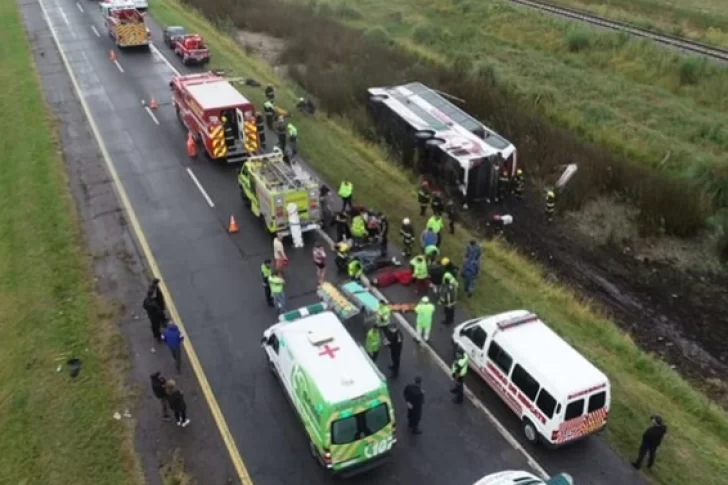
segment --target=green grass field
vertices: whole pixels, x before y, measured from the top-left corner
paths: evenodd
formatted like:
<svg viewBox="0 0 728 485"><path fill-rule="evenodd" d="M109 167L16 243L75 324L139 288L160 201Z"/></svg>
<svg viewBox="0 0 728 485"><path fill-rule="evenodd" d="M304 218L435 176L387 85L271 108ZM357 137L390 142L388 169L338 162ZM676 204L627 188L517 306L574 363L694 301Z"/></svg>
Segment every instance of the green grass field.
<svg viewBox="0 0 728 485"><path fill-rule="evenodd" d="M548 0L553 4L591 12L601 16L618 20L656 31L687 38L722 47L728 47L728 3L721 0Z"/></svg>
<svg viewBox="0 0 728 485"><path fill-rule="evenodd" d="M3 134L0 177L0 357L0 483L18 485L108 485L141 483L131 441L131 431L126 424L112 419L121 393L114 367L121 349L115 323L100 314L103 304L94 294L78 223L68 191L57 140L44 101L15 1L0 4L0 85L0 130ZM78 378L72 380L64 363L71 356L82 358L82 369ZM62 372L55 371L63 363Z"/></svg>
<svg viewBox="0 0 728 485"><path fill-rule="evenodd" d="M654 483L677 485L689 483L724 483L728 472L728 416L704 396L696 391L662 362L644 353L610 321L596 313L566 289L546 283L543 272L518 254L495 241L485 243L483 270L476 297L468 301L471 313L484 314L525 307L536 311L551 323L554 328L609 374L613 387L613 410L606 438L625 459L631 459L649 415L658 410L669 422L670 434L662 449L659 464L650 474ZM294 117L299 131L301 152L334 188L344 176L355 181L354 198L385 212L393 222L417 213L413 179L388 161L384 152L377 147L365 143L355 136L345 120L334 120L318 115L314 118ZM284 108L292 110L296 98L302 94L300 89L277 78L269 67L247 55L231 37L221 33L191 8L172 0L153 0L151 14L165 25L183 25L204 35L213 51L214 66L226 69L231 76L251 77L264 84L278 85L277 99ZM459 256L471 235L461 230L457 236L444 238L444 253ZM243 93L261 106L264 93L259 89L240 87ZM423 228L423 218L413 217L416 227ZM230 30L230 23L220 19L222 28Z"/></svg>
<svg viewBox="0 0 728 485"><path fill-rule="evenodd" d="M443 63L465 60L472 72L493 71L499 84L560 125L635 162L698 180L721 205L728 206L728 160L723 156L728 146L728 71L696 58L684 57L648 42L558 19L500 1L484 2L477 0L403 0L396 2L380 0L288 0L314 5L320 13L333 16L354 27L390 37L406 50Z"/></svg>

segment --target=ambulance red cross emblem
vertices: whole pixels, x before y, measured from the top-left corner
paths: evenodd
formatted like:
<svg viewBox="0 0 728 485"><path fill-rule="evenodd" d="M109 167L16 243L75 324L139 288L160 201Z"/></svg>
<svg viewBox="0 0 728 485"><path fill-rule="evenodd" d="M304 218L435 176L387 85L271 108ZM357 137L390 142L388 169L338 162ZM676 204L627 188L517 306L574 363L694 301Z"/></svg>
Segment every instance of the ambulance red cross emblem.
<svg viewBox="0 0 728 485"><path fill-rule="evenodd" d="M335 359L335 352L341 349L338 347L330 347L327 343L323 348L323 350L317 355L322 356L328 355L331 359Z"/></svg>

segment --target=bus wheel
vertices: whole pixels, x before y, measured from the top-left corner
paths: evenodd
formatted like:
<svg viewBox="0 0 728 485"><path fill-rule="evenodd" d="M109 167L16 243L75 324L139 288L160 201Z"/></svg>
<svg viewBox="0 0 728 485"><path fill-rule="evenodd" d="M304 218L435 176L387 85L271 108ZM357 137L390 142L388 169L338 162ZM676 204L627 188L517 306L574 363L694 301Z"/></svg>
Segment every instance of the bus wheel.
<svg viewBox="0 0 728 485"><path fill-rule="evenodd" d="M419 130L415 132L415 138L418 140L425 141L430 139L434 137L435 134L436 133L430 130Z"/></svg>
<svg viewBox="0 0 728 485"><path fill-rule="evenodd" d="M445 144L445 140L438 138L430 138L425 141L425 143L426 147L431 148L435 148L441 145Z"/></svg>
<svg viewBox="0 0 728 485"><path fill-rule="evenodd" d="M380 104L384 101L390 97L387 95L381 94L379 95L374 95L370 97L370 102L378 104Z"/></svg>
<svg viewBox="0 0 728 485"><path fill-rule="evenodd" d="M522 423L522 429L524 436L529 443L534 445L538 443L538 433L535 427L530 420L524 419Z"/></svg>

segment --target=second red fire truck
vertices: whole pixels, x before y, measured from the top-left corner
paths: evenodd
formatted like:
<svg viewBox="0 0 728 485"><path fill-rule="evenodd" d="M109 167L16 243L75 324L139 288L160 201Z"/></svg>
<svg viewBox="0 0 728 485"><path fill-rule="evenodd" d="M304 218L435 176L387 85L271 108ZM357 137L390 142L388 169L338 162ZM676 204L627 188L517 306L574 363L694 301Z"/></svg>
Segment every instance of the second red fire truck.
<svg viewBox="0 0 728 485"><path fill-rule="evenodd" d="M218 73L203 73L175 76L170 83L173 104L180 120L209 158L236 162L260 156L261 151L257 124L255 106L247 99L223 76Z"/></svg>

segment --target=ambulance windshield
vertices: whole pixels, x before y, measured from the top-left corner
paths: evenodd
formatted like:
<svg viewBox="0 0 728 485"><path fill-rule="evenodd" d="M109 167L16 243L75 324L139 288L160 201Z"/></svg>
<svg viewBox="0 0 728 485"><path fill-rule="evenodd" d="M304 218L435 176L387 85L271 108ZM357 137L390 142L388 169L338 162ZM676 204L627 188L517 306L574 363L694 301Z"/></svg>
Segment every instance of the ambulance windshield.
<svg viewBox="0 0 728 485"><path fill-rule="evenodd" d="M376 433L385 427L390 422L389 411L386 403L382 403L375 407L351 416L334 421L331 426L332 444L336 445L340 445L363 439Z"/></svg>

